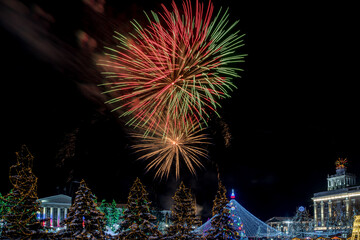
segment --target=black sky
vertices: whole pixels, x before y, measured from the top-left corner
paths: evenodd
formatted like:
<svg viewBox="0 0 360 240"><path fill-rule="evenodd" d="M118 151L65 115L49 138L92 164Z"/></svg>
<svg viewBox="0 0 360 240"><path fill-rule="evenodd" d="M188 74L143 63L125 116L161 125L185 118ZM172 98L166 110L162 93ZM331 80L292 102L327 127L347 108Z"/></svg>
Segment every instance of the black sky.
<svg viewBox="0 0 360 240"><path fill-rule="evenodd" d="M313 1L298 1L289 3L228 0L222 1L214 1L216 8L229 6L232 20L241 19L238 27L245 35L245 45L240 51L249 55L241 66L244 70L231 99L224 100L220 111L221 119L212 119L208 133L214 138L205 170L199 170L196 178L183 173L182 179L193 191L206 219L209 215L217 185L215 165L219 166L221 177L228 190L235 189L238 201L253 214L263 220L276 216L291 216L299 205L310 207L312 193L326 190L326 176L335 172L334 163L337 157L349 157L349 171L359 175L360 144L358 76L358 17L353 6L338 2L313 3ZM101 53L102 45L111 43L111 33L114 26L124 31L129 29L128 21L134 18L143 20L143 10L160 10L160 1L106 1L104 14L99 14L81 1L45 1L21 2L0 0L2 71L2 137L0 170L0 193L6 193L10 187L8 180L8 168L15 160L14 152L20 149L21 144L26 144L35 157L34 170L39 179L39 198L58 193L56 188L73 187L70 182L85 179L98 197L126 202L129 187L138 175L149 191L154 204L160 207L167 207L178 183L172 178L162 182L153 181L151 174L144 174L144 163L135 161L136 157L130 148L131 142L122 123L103 104L96 85L101 77L92 61L91 52L80 47L78 40L78 30L84 31L97 41L96 53ZM222 130L226 124L231 134L231 145L225 147ZM73 159L63 159L61 153L71 146L75 146ZM170 1L164 1L165 5L170 6Z"/></svg>

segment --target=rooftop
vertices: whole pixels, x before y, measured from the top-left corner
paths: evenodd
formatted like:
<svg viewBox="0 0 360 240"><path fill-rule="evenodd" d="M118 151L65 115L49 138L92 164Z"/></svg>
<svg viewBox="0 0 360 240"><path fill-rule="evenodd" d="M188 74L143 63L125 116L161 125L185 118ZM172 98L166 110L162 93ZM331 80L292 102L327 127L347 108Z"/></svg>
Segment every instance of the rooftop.
<svg viewBox="0 0 360 240"><path fill-rule="evenodd" d="M320 200L334 199L346 197L360 196L360 186L350 186L352 187L347 187L345 188L327 191L326 191L315 193L314 194L313 200L322 201Z"/></svg>
<svg viewBox="0 0 360 240"><path fill-rule="evenodd" d="M290 221L293 219L289 217L273 217L269 219L264 223L268 223L273 222L271 223L277 222L281 222Z"/></svg>
<svg viewBox="0 0 360 240"><path fill-rule="evenodd" d="M50 203L58 203L67 204L71 204L72 197L62 194L57 194L59 195L55 195L43 198L39 198L38 200L43 203L49 202Z"/></svg>

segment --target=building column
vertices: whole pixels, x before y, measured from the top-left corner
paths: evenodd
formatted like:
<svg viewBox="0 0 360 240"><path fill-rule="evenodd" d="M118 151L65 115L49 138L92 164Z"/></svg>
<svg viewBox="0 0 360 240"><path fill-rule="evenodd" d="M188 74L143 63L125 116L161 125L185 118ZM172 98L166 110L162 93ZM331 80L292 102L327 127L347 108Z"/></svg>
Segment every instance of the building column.
<svg viewBox="0 0 360 240"><path fill-rule="evenodd" d="M332 216L332 202L330 199L328 202L328 217L331 218Z"/></svg>
<svg viewBox="0 0 360 240"><path fill-rule="evenodd" d="M53 207L50 207L50 227L53 227Z"/></svg>
<svg viewBox="0 0 360 240"><path fill-rule="evenodd" d="M46 207L43 207L43 220L45 220L46 218ZM46 224L46 223L47 222L43 221L43 226L47 225Z"/></svg>
<svg viewBox="0 0 360 240"><path fill-rule="evenodd" d="M44 219L46 218L46 207L43 207L43 212L42 216L43 214L42 219Z"/></svg>
<svg viewBox="0 0 360 240"><path fill-rule="evenodd" d="M324 215L324 203L322 200L320 204L321 206L321 226L325 226Z"/></svg>
<svg viewBox="0 0 360 240"><path fill-rule="evenodd" d="M65 220L67 216L67 209L65 206L64 211L64 215L62 216L64 216L63 220ZM65 225L65 230L67 227L67 225Z"/></svg>
<svg viewBox="0 0 360 240"><path fill-rule="evenodd" d="M345 199L346 209L346 216L349 217L349 205L350 201L348 197Z"/></svg>
<svg viewBox="0 0 360 240"><path fill-rule="evenodd" d="M60 227L60 220L61 222L60 217L60 212L61 208L57 208L57 227Z"/></svg>
<svg viewBox="0 0 360 240"><path fill-rule="evenodd" d="M316 228L317 226L317 204L315 200L314 202L314 222Z"/></svg>

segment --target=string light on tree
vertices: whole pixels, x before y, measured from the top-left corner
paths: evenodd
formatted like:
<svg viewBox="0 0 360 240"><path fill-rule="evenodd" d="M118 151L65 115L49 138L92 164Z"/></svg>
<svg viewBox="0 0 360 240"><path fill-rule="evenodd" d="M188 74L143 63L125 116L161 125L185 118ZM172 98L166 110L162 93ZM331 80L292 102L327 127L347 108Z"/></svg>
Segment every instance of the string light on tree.
<svg viewBox="0 0 360 240"><path fill-rule="evenodd" d="M212 215L215 216L215 215L220 213L224 207L228 204L229 200L227 198L226 193L226 189L219 177L218 184L218 189L217 193L213 202Z"/></svg>
<svg viewBox="0 0 360 240"><path fill-rule="evenodd" d="M193 230L202 224L199 219L196 215L196 207L195 202L189 188L185 187L184 183L181 182L173 198L174 202L171 219L172 219L172 225L168 228L167 239L181 239L188 240L193 239L191 240L201 239L200 235Z"/></svg>
<svg viewBox="0 0 360 240"><path fill-rule="evenodd" d="M161 236L161 232L157 228L155 224L156 218L152 213L151 215L150 206L151 203L148 198L148 194L144 187L139 178L136 178L130 190L128 198L127 207L122 218L122 221L118 230L119 236L120 239L157 239Z"/></svg>
<svg viewBox="0 0 360 240"><path fill-rule="evenodd" d="M90 188L86 185L85 180L82 180L78 189L76 193L74 202L70 208L67 217L64 221L66 225L66 229L58 233L56 237L63 238L96 239L105 239L105 221L104 214L98 209L97 202L95 195L91 192Z"/></svg>
<svg viewBox="0 0 360 240"><path fill-rule="evenodd" d="M21 239L42 238L45 233L40 221L36 218L40 208L38 201L37 190L37 179L32 170L34 157L29 151L27 147L23 145L20 152L16 152L17 162L9 168L9 179L13 189L2 199L5 200L5 206L6 212L3 217L5 224L2 234L11 239Z"/></svg>

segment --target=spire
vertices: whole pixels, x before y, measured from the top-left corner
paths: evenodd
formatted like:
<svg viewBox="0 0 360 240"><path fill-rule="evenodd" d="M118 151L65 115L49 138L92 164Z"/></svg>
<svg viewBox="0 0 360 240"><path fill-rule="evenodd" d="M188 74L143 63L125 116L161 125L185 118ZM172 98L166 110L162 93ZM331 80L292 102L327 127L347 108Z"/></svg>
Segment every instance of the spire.
<svg viewBox="0 0 360 240"><path fill-rule="evenodd" d="M232 192L230 197L231 199L235 199L235 196L234 189L232 189Z"/></svg>

